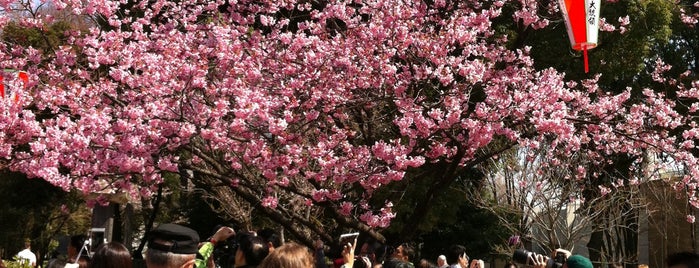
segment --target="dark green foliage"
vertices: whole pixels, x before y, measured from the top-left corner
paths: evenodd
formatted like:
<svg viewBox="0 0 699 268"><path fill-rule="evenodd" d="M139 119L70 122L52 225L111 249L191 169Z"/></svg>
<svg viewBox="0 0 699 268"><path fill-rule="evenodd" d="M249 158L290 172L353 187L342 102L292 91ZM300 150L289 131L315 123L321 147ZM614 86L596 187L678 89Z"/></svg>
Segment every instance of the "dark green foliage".
<svg viewBox="0 0 699 268"><path fill-rule="evenodd" d="M23 47L32 47L44 52L52 52L57 46L66 42L67 38L66 32L72 29L71 23L66 21L59 21L45 27L47 28L42 31L41 29L35 28L24 27L14 22L11 22L3 28L0 37L3 41Z"/></svg>
<svg viewBox="0 0 699 268"><path fill-rule="evenodd" d="M58 235L67 235L79 233L85 233L90 223L89 216L85 217L84 202L75 195L64 191L41 179L27 179L23 174L6 172L0 172L0 230L3 230L3 234L0 238L0 246L4 251L5 259L10 258L22 249L24 240L29 238L32 242L32 250L36 253L46 254L50 240ZM65 213L61 209L64 204L69 212Z"/></svg>
<svg viewBox="0 0 699 268"><path fill-rule="evenodd" d="M464 246L468 255L472 259L481 259L486 261L490 261L493 255L495 245L505 242L513 234L507 233L505 228L500 227L498 217L486 210L479 209L467 202L452 205L458 208L456 217L453 222L443 222L435 226L432 231L423 233L419 238L423 245L421 252L422 257L432 261L436 260L437 256L445 254L447 249L452 245L459 244Z"/></svg>

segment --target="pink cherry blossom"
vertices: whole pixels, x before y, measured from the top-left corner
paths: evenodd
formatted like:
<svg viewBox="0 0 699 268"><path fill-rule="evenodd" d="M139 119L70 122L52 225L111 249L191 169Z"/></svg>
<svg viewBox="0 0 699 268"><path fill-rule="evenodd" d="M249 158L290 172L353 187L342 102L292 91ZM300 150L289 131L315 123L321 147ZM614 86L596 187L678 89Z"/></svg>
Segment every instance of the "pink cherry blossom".
<svg viewBox="0 0 699 268"><path fill-rule="evenodd" d="M150 197L165 174L190 170L241 191L245 186L259 194L248 202L282 210L298 203L317 209L332 209L357 223L377 228L387 227L396 215L388 201L383 205L367 202L377 190L417 174L426 163L454 163L463 167L481 164L483 154L497 144L533 149L550 148L551 159L584 152L592 163L605 163L604 155L619 153L638 155L650 150L669 156L693 175L675 187L697 188L699 164L693 153L699 132L691 114L678 114L679 101L650 89L626 88L612 95L598 85L601 73L580 81L567 81L564 74L551 68L536 68L530 47L509 48L508 38L494 29L494 21L505 19L532 30L549 27L560 11L556 5L540 6L538 1L467 1L447 14L437 11L455 4L449 1L424 2L398 1L330 1L322 8L298 1L233 1L226 12L218 12L224 1L136 1L131 16L122 14L120 1L53 0L51 5L73 15L102 17L109 26L89 25L87 31L68 31L66 42L49 52L5 43L0 44L0 69L25 70L31 78L17 103L4 98L0 103L0 163L31 177L39 177L66 190L128 192L133 198ZM680 83L668 73L673 67L658 59L654 63L653 81L676 90L679 97L691 102L699 99L699 82ZM624 31L633 24L628 16L600 19L600 31ZM43 15L19 19L22 26L40 29L57 18ZM574 180L600 174L576 165ZM678 6L683 22L695 25L697 16ZM289 18L278 15L290 10L308 13L304 18ZM515 184L519 187L545 187L522 179ZM0 10L6 10L14 1L0 1ZM600 194L609 194L613 189L600 185ZM522 160L538 161L533 153ZM699 109L695 102L689 109L693 113ZM1 17L0 27L10 19ZM25 87L11 80L16 88Z"/></svg>

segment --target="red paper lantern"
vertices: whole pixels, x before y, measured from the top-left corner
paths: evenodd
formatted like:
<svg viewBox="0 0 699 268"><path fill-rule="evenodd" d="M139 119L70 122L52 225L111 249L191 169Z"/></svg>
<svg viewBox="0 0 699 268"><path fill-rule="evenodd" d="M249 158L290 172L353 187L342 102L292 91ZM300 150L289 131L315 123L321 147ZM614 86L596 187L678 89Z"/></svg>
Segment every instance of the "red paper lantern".
<svg viewBox="0 0 699 268"><path fill-rule="evenodd" d="M559 5L563 14L564 19L572 48L579 51L583 50L584 58L585 72L589 72L587 50L597 46L599 22L600 0L559 0Z"/></svg>
<svg viewBox="0 0 699 268"><path fill-rule="evenodd" d="M28 74L23 71L18 71L10 70L6 69L6 70L0 72L0 98L6 98L5 83L5 79L10 80L14 77L22 81L23 87L26 88L28 81ZM19 98L20 94L16 91L10 90L7 95L11 96L15 103L19 102Z"/></svg>

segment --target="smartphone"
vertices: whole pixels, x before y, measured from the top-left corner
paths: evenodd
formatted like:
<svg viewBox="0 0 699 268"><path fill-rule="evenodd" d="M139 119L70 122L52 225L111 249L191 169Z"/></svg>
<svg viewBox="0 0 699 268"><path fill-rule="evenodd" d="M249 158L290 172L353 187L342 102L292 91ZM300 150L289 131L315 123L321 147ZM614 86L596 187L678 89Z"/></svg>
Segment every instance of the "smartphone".
<svg viewBox="0 0 699 268"><path fill-rule="evenodd" d="M348 244L349 243L354 243L354 240L358 237L359 233L360 232L354 232L352 233L346 233L341 235L339 241L339 245L343 246Z"/></svg>

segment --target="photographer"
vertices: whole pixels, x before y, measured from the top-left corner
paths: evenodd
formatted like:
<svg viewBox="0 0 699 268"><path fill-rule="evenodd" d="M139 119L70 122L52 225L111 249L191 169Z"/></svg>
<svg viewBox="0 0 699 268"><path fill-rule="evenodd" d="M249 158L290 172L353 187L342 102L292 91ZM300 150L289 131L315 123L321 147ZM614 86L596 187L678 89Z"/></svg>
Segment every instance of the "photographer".
<svg viewBox="0 0 699 268"><path fill-rule="evenodd" d="M570 251L564 249L558 248L553 251L551 255L555 262L558 263L565 264L570 256L572 255Z"/></svg>
<svg viewBox="0 0 699 268"><path fill-rule="evenodd" d="M214 262L214 258L212 258L215 247L217 243L226 241L229 238L235 235L235 231L229 227L224 226L219 228L214 234L214 235L210 237L208 241L200 245L198 252L202 259L196 259L196 268L211 267L215 266Z"/></svg>
<svg viewBox="0 0 699 268"><path fill-rule="evenodd" d="M572 254L568 251L563 249L557 249L553 251L550 258L542 254L538 254L523 249L519 249L514 251L512 257L513 261L519 263L539 268L563 268L568 258Z"/></svg>
<svg viewBox="0 0 699 268"><path fill-rule="evenodd" d="M569 251L562 249L557 249L552 252L552 259L541 254L538 254L521 249L514 252L512 257L513 261L537 268L593 268L591 261L587 258L580 255L572 255Z"/></svg>
<svg viewBox="0 0 699 268"><path fill-rule="evenodd" d="M238 247L235 254L235 268L254 268L258 266L269 253L269 247L266 241L262 238L250 232L246 232L238 235L236 239L238 242Z"/></svg>
<svg viewBox="0 0 699 268"><path fill-rule="evenodd" d="M346 244L343 244L342 256L344 263L341 267L342 268L352 268L355 261L355 250L357 242L357 238L355 237L353 242L350 242Z"/></svg>
<svg viewBox="0 0 699 268"><path fill-rule="evenodd" d="M535 268L550 268L552 267L547 267L549 262L549 257L539 254L530 254L529 257L529 262L526 264L530 265Z"/></svg>

